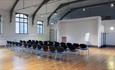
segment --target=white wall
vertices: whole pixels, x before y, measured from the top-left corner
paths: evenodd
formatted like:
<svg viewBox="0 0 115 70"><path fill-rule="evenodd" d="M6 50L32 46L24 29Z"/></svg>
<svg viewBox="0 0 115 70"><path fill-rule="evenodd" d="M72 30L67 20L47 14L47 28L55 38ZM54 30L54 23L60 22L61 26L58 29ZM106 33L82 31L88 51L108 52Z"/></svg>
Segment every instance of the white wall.
<svg viewBox="0 0 115 70"><path fill-rule="evenodd" d="M104 29L106 34L106 44L109 45L115 45L115 30L111 31L110 28L111 26L115 28L115 20L105 20L101 22L103 23L102 24L104 25Z"/></svg>
<svg viewBox="0 0 115 70"><path fill-rule="evenodd" d="M0 15L2 15L2 24L3 22L2 26L3 24L2 33L0 35L0 45L4 45L6 42L7 36L9 32L10 34L10 25L8 24L9 22L9 13L8 15L9 12L8 11L0 10Z"/></svg>
<svg viewBox="0 0 115 70"><path fill-rule="evenodd" d="M101 27L98 26L101 25L101 18L99 17L90 17L88 18L83 18L77 19L67 20L63 20L58 23L58 28L57 26L58 34L57 32L58 36L57 38L59 42L60 40L61 42L61 38L62 36L66 36L67 38L67 42L70 42L75 43L73 42L80 43L86 43L85 39L85 35L86 33L90 33L89 40L89 44L92 45L100 46L101 39L99 39L100 37L99 38L101 31L100 27L101 29Z"/></svg>
<svg viewBox="0 0 115 70"><path fill-rule="evenodd" d="M3 32L0 36L0 45L5 45L7 40L17 41L22 40L27 40L31 39L32 40L49 40L49 27L47 25L47 21L46 20L48 19L42 19L43 22L44 20L44 34L42 35L38 35L37 33L36 24L34 25L32 25L31 20L31 16L29 17L28 30L28 34L16 34L15 31L15 14L14 12L14 16L12 20L14 21L12 23L8 22L11 21L8 19L10 19L9 15L10 15L8 11L2 10L0 10L0 15L2 15L3 21Z"/></svg>

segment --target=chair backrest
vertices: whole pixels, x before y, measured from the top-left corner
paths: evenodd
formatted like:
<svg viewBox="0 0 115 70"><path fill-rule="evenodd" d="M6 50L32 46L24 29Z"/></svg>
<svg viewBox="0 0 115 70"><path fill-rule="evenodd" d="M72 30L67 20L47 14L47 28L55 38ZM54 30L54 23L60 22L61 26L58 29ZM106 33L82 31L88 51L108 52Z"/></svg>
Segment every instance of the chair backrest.
<svg viewBox="0 0 115 70"><path fill-rule="evenodd" d="M80 49L87 49L87 45L85 44L80 44Z"/></svg>
<svg viewBox="0 0 115 70"><path fill-rule="evenodd" d="M60 46L59 46L57 47L56 48L57 52L60 53L64 52L64 48Z"/></svg>
<svg viewBox="0 0 115 70"><path fill-rule="evenodd" d="M51 41L49 41L49 46L53 46L55 44Z"/></svg>
<svg viewBox="0 0 115 70"><path fill-rule="evenodd" d="M73 43L73 45L76 49L80 49L80 47L78 43Z"/></svg>
<svg viewBox="0 0 115 70"><path fill-rule="evenodd" d="M62 42L61 41L60 46L64 48L65 51L67 48L67 47L66 43Z"/></svg>
<svg viewBox="0 0 115 70"><path fill-rule="evenodd" d="M40 43L36 40L35 43L36 44Z"/></svg>
<svg viewBox="0 0 115 70"><path fill-rule="evenodd" d="M56 49L56 47L52 46L50 46L49 49L50 52L54 53Z"/></svg>
<svg viewBox="0 0 115 70"><path fill-rule="evenodd" d="M37 49L40 50L42 48L38 43L37 45Z"/></svg>
<svg viewBox="0 0 115 70"><path fill-rule="evenodd" d="M27 43L28 48L30 48L32 45L31 46L32 42L31 40L28 40Z"/></svg>
<svg viewBox="0 0 115 70"><path fill-rule="evenodd" d="M27 45L27 42L25 41L23 41L23 45L26 49Z"/></svg>
<svg viewBox="0 0 115 70"><path fill-rule="evenodd" d="M39 45L42 46L43 46L43 41L38 41Z"/></svg>
<svg viewBox="0 0 115 70"><path fill-rule="evenodd" d="M49 48L47 47L49 46L43 45L43 50L46 52L48 52Z"/></svg>
<svg viewBox="0 0 115 70"><path fill-rule="evenodd" d="M68 47L70 51L74 51L76 49L73 45L72 43L67 43L67 47Z"/></svg>
<svg viewBox="0 0 115 70"><path fill-rule="evenodd" d="M56 47L60 46L60 43L58 42L54 42L54 46Z"/></svg>
<svg viewBox="0 0 115 70"><path fill-rule="evenodd" d="M44 41L44 45L48 46L49 44L49 42L48 41Z"/></svg>

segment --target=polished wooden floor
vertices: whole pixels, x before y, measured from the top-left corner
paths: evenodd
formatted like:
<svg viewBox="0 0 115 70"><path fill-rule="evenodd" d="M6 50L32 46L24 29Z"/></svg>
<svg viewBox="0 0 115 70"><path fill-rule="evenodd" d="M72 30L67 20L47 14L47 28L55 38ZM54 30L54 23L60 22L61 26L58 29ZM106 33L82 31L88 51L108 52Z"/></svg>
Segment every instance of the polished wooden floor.
<svg viewBox="0 0 115 70"><path fill-rule="evenodd" d="M36 55L25 53L21 54L23 53L15 53L15 52L10 50L6 48L0 48L0 70L115 70L115 48L90 48L89 55L81 54L82 55L71 56L62 61L63 60L58 60L47 58L41 57Z"/></svg>

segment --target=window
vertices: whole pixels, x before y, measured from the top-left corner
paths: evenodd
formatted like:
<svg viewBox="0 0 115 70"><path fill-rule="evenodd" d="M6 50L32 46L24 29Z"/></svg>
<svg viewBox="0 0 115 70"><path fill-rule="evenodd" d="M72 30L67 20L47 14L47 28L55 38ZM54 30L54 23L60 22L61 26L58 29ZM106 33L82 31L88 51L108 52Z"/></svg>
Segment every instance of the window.
<svg viewBox="0 0 115 70"><path fill-rule="evenodd" d="M2 17L0 15L0 35L2 32Z"/></svg>
<svg viewBox="0 0 115 70"><path fill-rule="evenodd" d="M43 34L44 30L43 29L43 21L37 21L37 33L39 34Z"/></svg>
<svg viewBox="0 0 115 70"><path fill-rule="evenodd" d="M28 16L24 14L16 14L16 33L23 34L27 34L28 32Z"/></svg>

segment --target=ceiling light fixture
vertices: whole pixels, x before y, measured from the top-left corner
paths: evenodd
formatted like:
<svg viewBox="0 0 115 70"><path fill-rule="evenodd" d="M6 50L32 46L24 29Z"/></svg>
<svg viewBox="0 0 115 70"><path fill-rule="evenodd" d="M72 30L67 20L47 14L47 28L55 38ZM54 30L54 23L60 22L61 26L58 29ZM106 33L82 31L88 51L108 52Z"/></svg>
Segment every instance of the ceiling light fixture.
<svg viewBox="0 0 115 70"><path fill-rule="evenodd" d="M111 2L110 7L114 7L114 4L112 3Z"/></svg>
<svg viewBox="0 0 115 70"><path fill-rule="evenodd" d="M83 11L86 11L85 7L84 9L83 7Z"/></svg>
<svg viewBox="0 0 115 70"><path fill-rule="evenodd" d="M57 15L56 11L54 14L55 15Z"/></svg>

